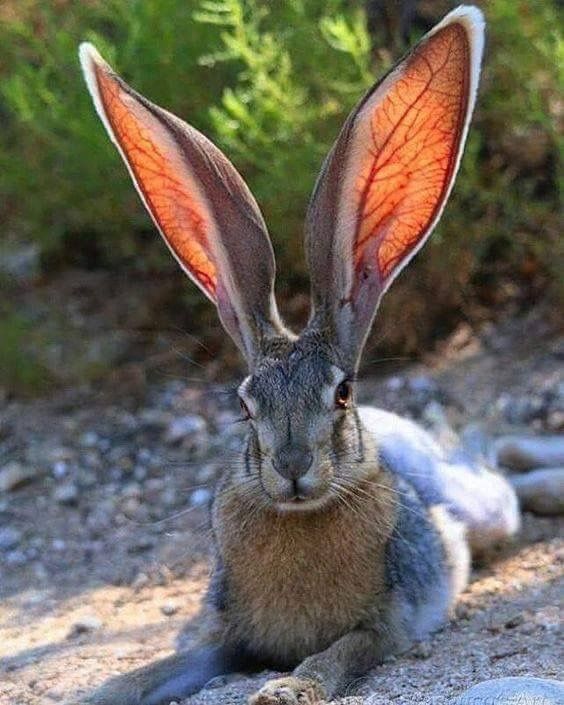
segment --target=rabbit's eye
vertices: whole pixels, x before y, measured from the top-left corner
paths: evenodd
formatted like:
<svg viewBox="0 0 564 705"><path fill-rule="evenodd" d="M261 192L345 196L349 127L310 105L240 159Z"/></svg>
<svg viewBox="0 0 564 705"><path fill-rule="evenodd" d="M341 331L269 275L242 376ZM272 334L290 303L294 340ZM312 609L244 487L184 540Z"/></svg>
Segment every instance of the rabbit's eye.
<svg viewBox="0 0 564 705"><path fill-rule="evenodd" d="M344 409L348 408L351 398L352 392L350 382L345 380L337 386L335 394L335 404L337 408Z"/></svg>
<svg viewBox="0 0 564 705"><path fill-rule="evenodd" d="M247 405L243 399L239 398L240 405L242 414L244 420L248 420L252 418L251 412L250 411Z"/></svg>

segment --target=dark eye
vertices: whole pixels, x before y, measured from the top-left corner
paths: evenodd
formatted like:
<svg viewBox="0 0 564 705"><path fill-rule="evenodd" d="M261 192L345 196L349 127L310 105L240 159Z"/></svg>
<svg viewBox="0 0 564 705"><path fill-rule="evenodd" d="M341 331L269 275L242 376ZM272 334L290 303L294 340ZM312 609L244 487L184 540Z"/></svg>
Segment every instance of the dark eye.
<svg viewBox="0 0 564 705"><path fill-rule="evenodd" d="M351 399L352 391L350 382L344 379L337 387L335 393L335 404L336 408L344 409L348 408Z"/></svg>
<svg viewBox="0 0 564 705"><path fill-rule="evenodd" d="M243 420L248 420L252 418L252 416L248 407L244 400L241 398L239 398L240 405L242 414L243 416Z"/></svg>

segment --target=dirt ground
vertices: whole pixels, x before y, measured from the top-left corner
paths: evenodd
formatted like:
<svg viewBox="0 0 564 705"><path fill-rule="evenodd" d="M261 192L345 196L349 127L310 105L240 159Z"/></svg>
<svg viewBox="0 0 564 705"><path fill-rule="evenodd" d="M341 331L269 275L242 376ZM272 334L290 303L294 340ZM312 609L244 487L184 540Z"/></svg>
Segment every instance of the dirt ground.
<svg viewBox="0 0 564 705"><path fill-rule="evenodd" d="M20 481L0 492L0 704L5 705L43 705L77 697L111 676L172 653L177 635L196 614L208 579L206 503L225 457L240 438L233 395L228 387L196 388L188 381L153 382L140 390L71 390L48 400L4 402L0 415L0 467L22 472ZM460 599L455 618L428 643L418 644L409 654L390 659L347 693L377 705L393 702L441 705L474 683L497 676L520 675L561 678L563 658L561 633L563 587L564 521L525 514L522 533L511 545L500 547L474 567L471 584ZM476 336L461 328L426 365L398 368L367 380L363 397L425 421L446 421L459 429L479 426L490 434L562 432L562 413L564 341L537 319L516 320ZM192 703L238 704L269 675L261 674L210 688L188 700ZM366 366L373 375L378 367Z"/></svg>

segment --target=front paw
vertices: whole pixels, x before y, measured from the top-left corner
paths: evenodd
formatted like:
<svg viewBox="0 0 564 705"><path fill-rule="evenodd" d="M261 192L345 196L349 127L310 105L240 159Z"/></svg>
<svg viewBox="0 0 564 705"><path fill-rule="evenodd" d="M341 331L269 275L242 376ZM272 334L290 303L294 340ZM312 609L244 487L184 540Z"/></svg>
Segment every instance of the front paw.
<svg viewBox="0 0 564 705"><path fill-rule="evenodd" d="M267 681L263 687L249 698L248 705L315 705L326 700L326 694L324 688L319 682L311 679L305 679L292 676Z"/></svg>

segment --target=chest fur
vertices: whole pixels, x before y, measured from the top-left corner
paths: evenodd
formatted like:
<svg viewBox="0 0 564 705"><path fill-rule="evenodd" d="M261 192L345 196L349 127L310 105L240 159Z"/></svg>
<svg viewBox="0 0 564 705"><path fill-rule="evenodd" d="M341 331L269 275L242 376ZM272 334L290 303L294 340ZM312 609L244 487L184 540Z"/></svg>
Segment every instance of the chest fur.
<svg viewBox="0 0 564 705"><path fill-rule="evenodd" d="M276 514L270 511L250 519L242 513L238 518L232 507L226 506L220 513L216 534L218 547L225 571L227 628L231 637L242 641L258 654L285 665L290 665L317 651L321 650L361 622L373 617L385 592L383 555L392 522L392 511L379 505L345 511L340 505L313 513ZM221 515L232 517L230 522L222 521Z"/></svg>

